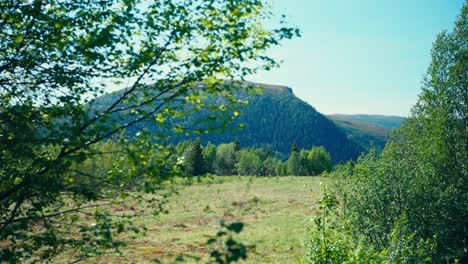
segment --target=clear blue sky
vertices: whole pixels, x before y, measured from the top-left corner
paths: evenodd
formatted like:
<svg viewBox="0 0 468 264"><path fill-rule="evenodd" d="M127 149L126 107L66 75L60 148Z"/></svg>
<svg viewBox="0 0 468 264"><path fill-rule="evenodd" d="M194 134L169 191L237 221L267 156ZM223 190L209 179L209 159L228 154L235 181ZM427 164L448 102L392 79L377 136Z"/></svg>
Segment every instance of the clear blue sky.
<svg viewBox="0 0 468 264"><path fill-rule="evenodd" d="M281 47L273 49L271 54L276 58L285 61L280 68L269 72L263 72L248 79L257 82L286 85L292 88L297 96L311 104L319 111L326 114L339 113L351 114L362 113L367 114L408 115L411 107L416 101L420 91L422 77L430 62L430 51L436 36L440 31L451 28L463 4L464 0L306 0L273 0L274 12L287 15L289 23L300 27L303 37L285 42Z"/></svg>

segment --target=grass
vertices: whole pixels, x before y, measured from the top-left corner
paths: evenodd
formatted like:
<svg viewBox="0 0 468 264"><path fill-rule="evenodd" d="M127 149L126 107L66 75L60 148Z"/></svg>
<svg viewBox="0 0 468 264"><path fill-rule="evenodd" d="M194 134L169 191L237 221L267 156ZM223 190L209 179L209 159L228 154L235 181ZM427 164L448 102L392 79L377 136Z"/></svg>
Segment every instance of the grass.
<svg viewBox="0 0 468 264"><path fill-rule="evenodd" d="M186 186L182 184L179 195L172 197L168 205L169 214L148 218L140 219L141 223L148 229L147 234L129 242L122 255L110 255L92 259L92 263L154 263L155 258L164 263L172 262L177 256L188 253L199 255L205 260L207 256L205 246L206 240L220 230L219 221L223 219L227 222L242 221L245 225L244 231L236 238L248 245L255 245L255 249L249 253L249 257L245 263L291 263L298 259L303 253L303 246L307 238L307 226L319 196L321 177L283 177L275 178L241 177L234 176L230 177L211 177Z"/></svg>

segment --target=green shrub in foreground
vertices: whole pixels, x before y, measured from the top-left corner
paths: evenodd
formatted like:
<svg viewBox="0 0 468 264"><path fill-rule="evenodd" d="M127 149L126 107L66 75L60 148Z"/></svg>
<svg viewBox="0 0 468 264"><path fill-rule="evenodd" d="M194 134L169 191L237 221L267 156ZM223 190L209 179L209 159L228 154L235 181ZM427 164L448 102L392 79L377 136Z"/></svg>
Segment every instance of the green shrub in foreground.
<svg viewBox="0 0 468 264"><path fill-rule="evenodd" d="M364 244L362 239L353 237L348 227L346 220L343 216L343 212L340 211L338 198L325 186L323 189L324 193L319 203L318 211L314 216L312 220L312 225L309 229L310 239L306 247L307 252L303 262L314 264L337 263L385 263L385 257L383 253L378 252L368 245Z"/></svg>
<svg viewBox="0 0 468 264"><path fill-rule="evenodd" d="M428 70L423 89L418 101L412 111L412 115L392 137L381 154L371 151L368 155L361 157L354 166L341 166L340 171L347 176L339 178L335 191L340 194L338 203L325 192L318 217L323 217L315 221L315 226L311 234L311 242L307 259L308 263L371 263L375 260L380 263L468 263L468 157L467 112L468 92L468 62L468 2L466 2L452 32L442 32L435 41L432 52L432 62ZM365 254L361 255L361 245L365 245Z"/></svg>

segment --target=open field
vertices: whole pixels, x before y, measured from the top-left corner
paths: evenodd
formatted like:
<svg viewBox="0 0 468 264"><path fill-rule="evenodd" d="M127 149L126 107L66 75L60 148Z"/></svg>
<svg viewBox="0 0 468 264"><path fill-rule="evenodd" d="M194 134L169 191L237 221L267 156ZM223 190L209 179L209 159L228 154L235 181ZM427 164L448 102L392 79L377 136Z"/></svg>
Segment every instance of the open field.
<svg viewBox="0 0 468 264"><path fill-rule="evenodd" d="M172 262L178 255L192 253L200 255L206 258L205 242L219 230L219 221L223 219L229 222L240 221L245 223L244 231L236 238L248 245L256 245L254 251L249 253L249 257L246 263L292 263L300 257L307 234L307 226L319 195L321 177L284 177L274 178L240 177L215 177L206 179L181 188L180 194L172 198L168 206L169 214L160 216L156 218L146 218L141 220L148 229L147 235L139 237L125 248L123 255L115 256L105 256L92 260L92 263L154 263L155 258L164 263Z"/></svg>

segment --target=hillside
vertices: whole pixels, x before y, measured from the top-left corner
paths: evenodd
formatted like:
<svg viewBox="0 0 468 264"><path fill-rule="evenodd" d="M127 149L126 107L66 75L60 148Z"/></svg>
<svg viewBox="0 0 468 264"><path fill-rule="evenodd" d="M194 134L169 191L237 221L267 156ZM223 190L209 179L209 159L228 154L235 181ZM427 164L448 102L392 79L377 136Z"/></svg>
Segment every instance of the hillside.
<svg viewBox="0 0 468 264"><path fill-rule="evenodd" d="M269 148L273 151L280 152L282 156L286 157L293 143L297 144L299 148L310 148L314 146L323 146L330 152L334 162L342 161L356 158L362 150L360 146L348 138L344 132L325 116L316 111L312 106L296 97L291 88L284 86L256 84L264 88L262 95L239 92L236 97L243 100L248 101L248 105L244 107L234 123L245 123L245 127L242 131L234 130L226 130L222 132L198 135L172 137L170 143L175 143L185 140L200 137L203 143L211 142L215 144L230 142L238 139L243 147L253 146ZM156 133L161 129L152 121L146 121L131 129L133 131L145 128L151 132ZM190 121L209 114L208 110L202 109L194 118L186 119L184 126L190 126ZM112 97L104 96L96 104L102 106L112 102Z"/></svg>
<svg viewBox="0 0 468 264"><path fill-rule="evenodd" d="M349 115L345 114L332 114L334 115L329 115L329 117L333 117L345 120L347 120L365 123L372 125L389 129L399 128L402 123L404 122L405 118L400 116L373 115L361 114L354 114Z"/></svg>
<svg viewBox="0 0 468 264"><path fill-rule="evenodd" d="M357 143L362 147L366 149L372 145L383 148L393 129L399 128L404 119L403 117L395 116L373 115L368 115L360 114L356 115L334 114L327 117L332 120L336 125L344 130L349 138Z"/></svg>

